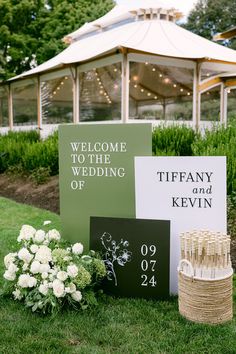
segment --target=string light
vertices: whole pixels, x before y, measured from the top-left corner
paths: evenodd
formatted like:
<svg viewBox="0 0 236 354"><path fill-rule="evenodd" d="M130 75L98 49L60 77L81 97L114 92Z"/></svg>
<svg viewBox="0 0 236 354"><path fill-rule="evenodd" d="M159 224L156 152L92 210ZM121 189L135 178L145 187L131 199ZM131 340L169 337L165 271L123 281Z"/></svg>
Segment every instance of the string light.
<svg viewBox="0 0 236 354"><path fill-rule="evenodd" d="M154 73L156 70L156 68L153 67L152 70Z"/></svg>
<svg viewBox="0 0 236 354"><path fill-rule="evenodd" d="M97 77L97 80L96 80L99 86L100 92L99 90L100 95L102 95L107 101L107 103L111 104L112 102L110 97L104 88L103 83L102 85L101 78L99 76L98 72L94 69L96 77ZM116 83L114 86L115 90L116 88L117 90L118 86ZM116 71L118 70L115 67Z"/></svg>
<svg viewBox="0 0 236 354"><path fill-rule="evenodd" d="M161 74L159 74L159 77L162 78L164 76Z"/></svg>

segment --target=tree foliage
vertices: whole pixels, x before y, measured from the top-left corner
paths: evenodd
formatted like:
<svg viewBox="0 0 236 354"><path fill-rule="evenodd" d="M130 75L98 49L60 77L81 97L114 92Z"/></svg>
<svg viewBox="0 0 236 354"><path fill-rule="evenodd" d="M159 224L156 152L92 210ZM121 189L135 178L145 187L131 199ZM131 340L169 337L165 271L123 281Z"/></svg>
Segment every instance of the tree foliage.
<svg viewBox="0 0 236 354"><path fill-rule="evenodd" d="M90 22L100 17L110 10L114 5L113 0L14 0L0 0L0 81L4 80L21 73L53 57L66 47L61 39L67 34L77 29L86 22Z"/></svg>
<svg viewBox="0 0 236 354"><path fill-rule="evenodd" d="M236 26L236 0L198 0L195 6L188 16L187 21L183 27L195 33L211 40L214 34L218 33L223 32L231 28ZM222 44L234 49L236 49L236 39L233 39L229 41L224 41Z"/></svg>

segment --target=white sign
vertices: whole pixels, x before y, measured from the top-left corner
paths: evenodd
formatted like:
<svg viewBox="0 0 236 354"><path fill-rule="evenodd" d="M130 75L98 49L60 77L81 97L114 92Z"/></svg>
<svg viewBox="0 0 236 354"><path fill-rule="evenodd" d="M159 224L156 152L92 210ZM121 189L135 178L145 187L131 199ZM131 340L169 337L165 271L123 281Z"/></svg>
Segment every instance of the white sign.
<svg viewBox="0 0 236 354"><path fill-rule="evenodd" d="M208 229L214 231L226 232L227 228L226 199L226 157L135 157L135 164L136 211L136 218L167 220L171 220L170 267L170 293L178 293L177 278L177 268L180 257L180 233L198 229Z"/></svg>

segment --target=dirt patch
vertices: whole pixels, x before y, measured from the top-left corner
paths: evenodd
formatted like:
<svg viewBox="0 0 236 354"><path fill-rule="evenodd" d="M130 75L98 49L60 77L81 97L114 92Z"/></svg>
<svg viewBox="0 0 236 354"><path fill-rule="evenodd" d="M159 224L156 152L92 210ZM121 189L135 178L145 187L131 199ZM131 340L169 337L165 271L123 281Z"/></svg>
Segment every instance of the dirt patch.
<svg viewBox="0 0 236 354"><path fill-rule="evenodd" d="M0 196L12 199L18 202L28 204L60 214L59 213L59 181L58 176L51 177L46 183L42 185L38 185L28 178L19 178L11 176L4 174L0 174ZM236 234L232 235L232 232L236 231L235 220L229 220L229 224L231 231L232 242L231 243L231 256L234 269L236 271ZM235 214L236 217L236 211Z"/></svg>
<svg viewBox="0 0 236 354"><path fill-rule="evenodd" d="M58 176L50 177L46 184L38 185L28 178L19 178L14 176L10 176L5 174L0 174L0 195L4 197L12 199L18 202L32 205L41 208L46 209L59 214L59 185Z"/></svg>

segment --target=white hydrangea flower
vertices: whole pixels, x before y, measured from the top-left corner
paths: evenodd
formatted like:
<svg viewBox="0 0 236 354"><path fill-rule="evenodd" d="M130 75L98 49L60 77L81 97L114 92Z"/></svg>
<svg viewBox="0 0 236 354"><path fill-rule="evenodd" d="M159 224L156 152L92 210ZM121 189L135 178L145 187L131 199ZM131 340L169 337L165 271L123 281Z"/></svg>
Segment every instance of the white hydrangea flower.
<svg viewBox="0 0 236 354"><path fill-rule="evenodd" d="M48 239L46 239L43 241L43 245L44 245L48 246L50 242Z"/></svg>
<svg viewBox="0 0 236 354"><path fill-rule="evenodd" d="M52 288L53 286L53 282L49 282L48 284L48 288Z"/></svg>
<svg viewBox="0 0 236 354"><path fill-rule="evenodd" d="M64 271L59 271L57 274L57 279L62 280L60 281L64 281L68 278L68 274Z"/></svg>
<svg viewBox="0 0 236 354"><path fill-rule="evenodd" d="M24 241L28 241L32 238L33 238L34 235L36 231L36 229L29 225L23 225L20 231L20 233L17 239L18 242Z"/></svg>
<svg viewBox="0 0 236 354"><path fill-rule="evenodd" d="M8 271L11 273L15 273L20 269L13 263L11 263L8 268Z"/></svg>
<svg viewBox="0 0 236 354"><path fill-rule="evenodd" d="M49 240L52 241L52 240L59 241L61 237L59 232L55 229L51 229L53 230L48 231L47 235Z"/></svg>
<svg viewBox="0 0 236 354"><path fill-rule="evenodd" d="M21 300L22 299L22 295L19 289L17 289L11 293L13 294L15 300Z"/></svg>
<svg viewBox="0 0 236 354"><path fill-rule="evenodd" d="M43 225L45 226L46 225L51 224L51 221L49 220L45 220L47 221L44 221Z"/></svg>
<svg viewBox="0 0 236 354"><path fill-rule="evenodd" d="M65 290L64 283L58 279L55 279L53 282L52 286L54 295L59 298L64 296L65 294Z"/></svg>
<svg viewBox="0 0 236 354"><path fill-rule="evenodd" d="M24 274L20 275L18 280L18 284L20 287L25 288L29 287L29 281L30 275L28 274Z"/></svg>
<svg viewBox="0 0 236 354"><path fill-rule="evenodd" d="M82 296L81 292L77 290L78 291L76 291L71 294L72 299L78 302L80 302L82 300Z"/></svg>
<svg viewBox="0 0 236 354"><path fill-rule="evenodd" d="M14 281L16 277L16 273L15 272L11 272L8 270L6 270L3 276L6 280L10 281Z"/></svg>
<svg viewBox="0 0 236 354"><path fill-rule="evenodd" d="M49 276L49 280L52 281L55 279L55 275L51 274Z"/></svg>
<svg viewBox="0 0 236 354"><path fill-rule="evenodd" d="M4 258L4 264L6 268L8 268L10 264L14 262L17 255L17 253L11 253L7 254Z"/></svg>
<svg viewBox="0 0 236 354"><path fill-rule="evenodd" d="M77 276L78 272L78 268L77 266L73 264L74 265L69 265L67 268L67 273L71 278L75 278Z"/></svg>
<svg viewBox="0 0 236 354"><path fill-rule="evenodd" d="M83 245L80 243L75 243L72 247L72 252L77 255L79 255L83 253Z"/></svg>
<svg viewBox="0 0 236 354"><path fill-rule="evenodd" d="M45 235L46 235L45 231L41 230L40 230L36 231L36 232L34 236L34 241L37 243L42 243L45 239Z"/></svg>
<svg viewBox="0 0 236 354"><path fill-rule="evenodd" d="M39 286L39 292L44 295L47 295L48 291L49 287L48 289L48 285L42 284Z"/></svg>
<svg viewBox="0 0 236 354"><path fill-rule="evenodd" d="M42 279L47 279L48 277L48 273L47 272L43 272L41 275Z"/></svg>
<svg viewBox="0 0 236 354"><path fill-rule="evenodd" d="M41 271L40 270L41 265L39 261L35 260L36 261L33 261L30 268L30 272L33 274L37 274Z"/></svg>
<svg viewBox="0 0 236 354"><path fill-rule="evenodd" d="M31 287L29 288L34 287L35 287L37 283L37 279L34 277L30 276L28 283L28 287Z"/></svg>
<svg viewBox="0 0 236 354"><path fill-rule="evenodd" d="M70 293L70 294L76 291L76 287L74 283L70 283L68 287L65 288L66 293Z"/></svg>
<svg viewBox="0 0 236 354"><path fill-rule="evenodd" d="M39 247L37 246L39 245L33 244L30 246L30 251L34 254L37 252Z"/></svg>
<svg viewBox="0 0 236 354"><path fill-rule="evenodd" d="M50 265L47 263L43 263L45 264L40 264L40 273L49 273L51 268L50 269Z"/></svg>
<svg viewBox="0 0 236 354"><path fill-rule="evenodd" d="M49 262L52 261L52 256L51 249L44 245L41 245L35 255L35 259L44 264Z"/></svg>
<svg viewBox="0 0 236 354"><path fill-rule="evenodd" d="M30 263L30 261L31 261L33 257L30 253L27 248L23 247L18 253L18 257L19 259L24 261L26 263Z"/></svg>

